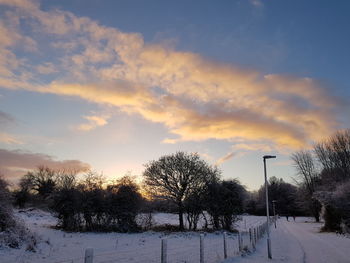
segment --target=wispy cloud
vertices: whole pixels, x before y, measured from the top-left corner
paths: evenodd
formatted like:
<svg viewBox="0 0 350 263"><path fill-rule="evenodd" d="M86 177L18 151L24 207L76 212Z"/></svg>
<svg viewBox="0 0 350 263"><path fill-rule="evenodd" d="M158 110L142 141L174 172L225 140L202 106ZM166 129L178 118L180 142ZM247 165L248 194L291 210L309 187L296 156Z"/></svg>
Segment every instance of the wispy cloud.
<svg viewBox="0 0 350 263"><path fill-rule="evenodd" d="M253 151L270 152L276 150L270 145L266 143L257 143L253 142L249 143L236 143L231 147L237 151Z"/></svg>
<svg viewBox="0 0 350 263"><path fill-rule="evenodd" d="M23 142L19 139L12 135L4 132L0 132L0 143L11 144L23 144Z"/></svg>
<svg viewBox="0 0 350 263"><path fill-rule="evenodd" d="M42 165L47 166L53 169L71 169L77 171L85 171L90 168L90 165L82 162L78 160L69 160L57 161L51 156L43 154L37 153L26 152L18 150L12 150L0 149L0 172L8 179L12 181L18 179L18 177L23 175L27 171L34 169L38 166Z"/></svg>
<svg viewBox="0 0 350 263"><path fill-rule="evenodd" d="M2 67L11 71L0 74L0 87L12 89L22 89L65 96L75 96L95 103L111 105L129 114L137 114L150 121L164 124L175 138L163 140L166 144L181 141L197 141L211 139L237 141L260 141L265 140L281 148L297 148L330 134L338 125L335 110L337 106L337 99L328 94L319 82L309 78L302 78L272 74L265 75L257 71L243 69L236 66L210 61L194 53L177 51L172 48L159 44L147 44L140 34L122 32L115 28L105 27L86 17L79 17L69 12L58 10L43 11L36 2L26 1L0 1L12 11L11 19L5 17L2 24L7 29L11 26L18 36L35 41L32 34L23 37L20 26L11 21L20 16L23 21L37 21L28 24L36 34L40 32L47 37L47 42L41 44L63 54L60 60L59 71L54 73L52 82L40 83L35 72L28 72L30 61L23 61L15 55L9 41L16 42L19 37L13 36L10 40L3 40L2 50L7 52L7 60L2 61ZM91 117L87 126L81 128L87 130L104 124L103 120ZM29 74L17 75L18 69ZM17 9L10 8L17 5ZM12 67L7 66L12 63Z"/></svg>
<svg viewBox="0 0 350 263"><path fill-rule="evenodd" d="M235 156L235 153L234 152L230 152L228 153L224 156L220 158L216 161L216 165L220 165L225 162L231 159Z"/></svg>
<svg viewBox="0 0 350 263"><path fill-rule="evenodd" d="M88 116L84 116L84 120L85 119L89 122L81 124L77 127L78 130L85 131L89 131L101 126L105 126L108 122L106 121L111 117L106 115L99 116L95 115L92 115Z"/></svg>

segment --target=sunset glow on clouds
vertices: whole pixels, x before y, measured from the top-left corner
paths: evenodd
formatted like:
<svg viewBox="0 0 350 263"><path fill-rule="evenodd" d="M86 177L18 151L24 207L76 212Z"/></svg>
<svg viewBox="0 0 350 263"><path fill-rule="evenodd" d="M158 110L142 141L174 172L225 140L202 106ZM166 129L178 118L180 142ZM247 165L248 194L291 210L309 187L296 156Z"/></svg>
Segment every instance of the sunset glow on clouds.
<svg viewBox="0 0 350 263"><path fill-rule="evenodd" d="M0 149L0 167L2 168L2 172L7 175L11 175L10 179L16 179L21 176L22 176L24 171L34 169L39 166L47 166L53 169L57 170L64 169L74 171L85 171L91 167L89 165L78 160L69 160L59 161L55 160L50 156L41 154L31 153L20 151L9 151Z"/></svg>
<svg viewBox="0 0 350 263"><path fill-rule="evenodd" d="M70 98L77 98L104 107L112 107L129 116L139 116L147 121L163 125L169 133L163 138L159 138L159 142L172 144L191 141L199 142L212 139L228 141L234 149L254 150L271 149L279 151L294 150L320 139L334 131L339 125L337 113L339 100L327 92L320 81L307 77L297 77L281 74L268 74L234 64L222 63L191 52L180 51L164 44L147 43L141 33L123 32L117 28L104 26L87 17L80 17L70 12L59 9L42 10L39 1L20 0L12 1L0 0L3 15L0 21L0 87L7 90L28 91L41 94L50 94ZM110 114L96 114L91 112L81 116L81 122L74 124L77 130L88 132L107 125L113 120ZM3 131L0 135L0 141L11 143L21 142ZM216 162L220 164L234 156L232 151ZM261 1L252 1L254 5L260 6Z"/></svg>

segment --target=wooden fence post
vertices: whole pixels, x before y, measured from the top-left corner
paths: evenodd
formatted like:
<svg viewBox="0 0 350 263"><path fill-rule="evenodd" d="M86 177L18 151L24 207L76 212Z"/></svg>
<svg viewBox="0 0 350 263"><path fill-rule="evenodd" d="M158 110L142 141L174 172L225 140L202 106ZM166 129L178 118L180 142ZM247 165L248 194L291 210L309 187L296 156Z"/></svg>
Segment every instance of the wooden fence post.
<svg viewBox="0 0 350 263"><path fill-rule="evenodd" d="M238 232L238 242L239 252L243 251L242 250L242 243L241 245L242 239L241 238L241 234L242 233Z"/></svg>
<svg viewBox="0 0 350 263"><path fill-rule="evenodd" d="M93 263L93 250L92 248L88 248L85 250L85 254L84 263Z"/></svg>
<svg viewBox="0 0 350 263"><path fill-rule="evenodd" d="M167 263L167 238L166 240L165 238L161 240L161 263Z"/></svg>
<svg viewBox="0 0 350 263"><path fill-rule="evenodd" d="M226 236L226 232L224 232L223 235L224 251L224 257L226 260L227 256L227 249Z"/></svg>
<svg viewBox="0 0 350 263"><path fill-rule="evenodd" d="M257 242L257 230L254 226L254 233L255 245Z"/></svg>
<svg viewBox="0 0 350 263"><path fill-rule="evenodd" d="M204 235L202 234L200 234L200 263L204 263Z"/></svg>

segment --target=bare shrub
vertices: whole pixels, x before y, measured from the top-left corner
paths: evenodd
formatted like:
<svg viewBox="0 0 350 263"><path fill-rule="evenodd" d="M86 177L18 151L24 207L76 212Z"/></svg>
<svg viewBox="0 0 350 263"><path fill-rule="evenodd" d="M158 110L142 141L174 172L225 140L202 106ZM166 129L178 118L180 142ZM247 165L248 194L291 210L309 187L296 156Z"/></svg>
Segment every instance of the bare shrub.
<svg viewBox="0 0 350 263"><path fill-rule="evenodd" d="M152 229L155 224L155 222L153 218L153 214L150 212L148 213L143 213L138 215L137 218L137 223L142 229L147 231Z"/></svg>

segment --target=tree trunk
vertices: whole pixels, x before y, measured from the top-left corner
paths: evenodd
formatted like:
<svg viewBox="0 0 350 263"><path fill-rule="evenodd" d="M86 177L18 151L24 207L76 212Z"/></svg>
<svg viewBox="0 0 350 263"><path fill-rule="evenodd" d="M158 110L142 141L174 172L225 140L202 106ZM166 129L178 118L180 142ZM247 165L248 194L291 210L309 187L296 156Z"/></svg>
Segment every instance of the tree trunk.
<svg viewBox="0 0 350 263"><path fill-rule="evenodd" d="M318 200L313 199L312 202L312 212L316 222L320 222L320 217L321 205Z"/></svg>
<svg viewBox="0 0 350 263"><path fill-rule="evenodd" d="M219 229L220 227L219 216L215 215L212 216L213 221L214 229Z"/></svg>
<svg viewBox="0 0 350 263"><path fill-rule="evenodd" d="M184 230L183 214L183 206L181 201L179 204L178 202L178 207L179 223L179 228L180 230Z"/></svg>
<svg viewBox="0 0 350 263"><path fill-rule="evenodd" d="M314 215L315 219L315 220L318 224L320 221L320 217L317 213L317 216L315 213L315 217Z"/></svg>

